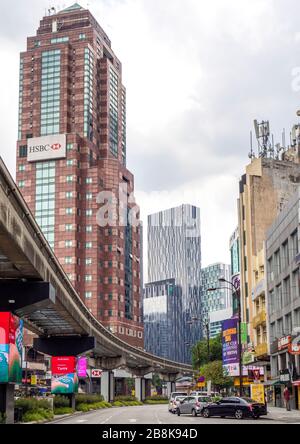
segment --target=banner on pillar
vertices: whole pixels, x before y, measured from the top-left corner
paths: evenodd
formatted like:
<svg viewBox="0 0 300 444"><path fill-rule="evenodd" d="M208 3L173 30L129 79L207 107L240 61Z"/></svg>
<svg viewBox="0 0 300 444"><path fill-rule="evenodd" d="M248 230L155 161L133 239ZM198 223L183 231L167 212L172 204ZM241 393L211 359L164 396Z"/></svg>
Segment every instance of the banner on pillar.
<svg viewBox="0 0 300 444"><path fill-rule="evenodd" d="M0 383L11 383L18 384L22 383L22 358L23 336L23 321L17 317L8 312L0 313Z"/></svg>
<svg viewBox="0 0 300 444"><path fill-rule="evenodd" d="M87 373L88 361L87 357L79 357L77 361L77 369L78 377L81 378L85 378L87 377Z"/></svg>
<svg viewBox="0 0 300 444"><path fill-rule="evenodd" d="M52 357L51 368L52 373L51 384L51 394L69 394L78 393L79 383L78 376L76 372L76 357Z"/></svg>

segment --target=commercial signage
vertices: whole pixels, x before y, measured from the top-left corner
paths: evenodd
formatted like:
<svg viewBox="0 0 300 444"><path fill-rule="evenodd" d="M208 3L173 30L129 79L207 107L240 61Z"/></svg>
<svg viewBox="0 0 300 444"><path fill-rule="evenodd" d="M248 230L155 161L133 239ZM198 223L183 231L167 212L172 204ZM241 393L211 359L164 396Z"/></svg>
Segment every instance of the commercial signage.
<svg viewBox="0 0 300 444"><path fill-rule="evenodd" d="M264 369L263 367L251 366L243 366L242 370L243 374L243 376L249 377L249 374L252 378L252 382L255 378L253 372L259 372L260 376L260 377L264 376ZM240 373L239 370L239 363L235 364L224 366L224 372L226 376L233 377L238 377Z"/></svg>
<svg viewBox="0 0 300 444"><path fill-rule="evenodd" d="M94 378L101 378L102 376L102 370L94 369L92 369L91 373L91 377Z"/></svg>
<svg viewBox="0 0 300 444"><path fill-rule="evenodd" d="M79 357L77 361L77 369L78 377L81 378L86 378L87 374L87 367L88 361L87 357Z"/></svg>
<svg viewBox="0 0 300 444"><path fill-rule="evenodd" d="M300 355L300 336L299 334L289 345L289 353L292 355Z"/></svg>
<svg viewBox="0 0 300 444"><path fill-rule="evenodd" d="M222 345L223 365L226 366L231 364L235 364L239 362L239 357L238 348L239 350L238 341L238 319L230 319L223 321L222 326Z"/></svg>
<svg viewBox="0 0 300 444"><path fill-rule="evenodd" d="M71 373L73 374L69 374L58 376L52 376L51 385L51 393L54 394L70 394L77 393L78 391L79 384L78 377L76 373Z"/></svg>
<svg viewBox="0 0 300 444"><path fill-rule="evenodd" d="M285 382L286 383L291 381L291 375L289 370L287 368L286 370L280 371L280 380L281 382Z"/></svg>
<svg viewBox="0 0 300 444"><path fill-rule="evenodd" d="M28 139L28 146L27 161L32 162L65 158L66 156L66 135L64 134L62 135L52 135L41 137L36 138Z"/></svg>
<svg viewBox="0 0 300 444"><path fill-rule="evenodd" d="M251 390L251 399L252 399L257 402L263 404L265 404L265 392L264 385L262 384L254 384L250 386Z"/></svg>
<svg viewBox="0 0 300 444"><path fill-rule="evenodd" d="M287 336L278 340L278 350L280 351L286 349L288 349L290 344L291 344L292 339L291 336Z"/></svg>
<svg viewBox="0 0 300 444"><path fill-rule="evenodd" d="M31 375L31 376L30 384L32 385L36 385L38 384L38 380L36 375Z"/></svg>
<svg viewBox="0 0 300 444"><path fill-rule="evenodd" d="M53 375L64 375L77 372L76 371L76 358L74 357L53 357L52 359L52 363L51 370Z"/></svg>
<svg viewBox="0 0 300 444"><path fill-rule="evenodd" d="M0 383L13 383L18 384L22 382L22 358L23 336L23 321L8 312L0 313Z"/></svg>

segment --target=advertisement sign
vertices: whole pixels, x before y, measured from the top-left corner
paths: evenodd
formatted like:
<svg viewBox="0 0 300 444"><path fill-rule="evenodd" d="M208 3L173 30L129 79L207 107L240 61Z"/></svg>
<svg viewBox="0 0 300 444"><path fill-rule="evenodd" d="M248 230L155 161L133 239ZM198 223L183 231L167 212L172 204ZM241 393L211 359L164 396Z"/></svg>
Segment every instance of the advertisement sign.
<svg viewBox="0 0 300 444"><path fill-rule="evenodd" d="M22 358L23 336L23 321L10 313L6 312L4 313L0 313L0 383L14 383L18 384L22 382Z"/></svg>
<svg viewBox="0 0 300 444"><path fill-rule="evenodd" d="M79 384L78 377L76 373L72 373L74 374L69 374L57 376L52 376L51 385L51 393L54 394L58 395L59 394L64 394L62 395L77 393L78 391Z"/></svg>
<svg viewBox="0 0 300 444"><path fill-rule="evenodd" d="M257 372L259 371L260 376L264 376L264 369L263 367L249 366L243 366L242 373L243 371L243 376L249 377L249 374L253 376L253 380L254 380L254 376L253 372ZM233 377L238 377L240 372L239 371L239 364L237 363L238 364L233 364L225 366L224 367L224 372L226 376Z"/></svg>
<svg viewBox="0 0 300 444"><path fill-rule="evenodd" d="M250 388L251 388L251 399L252 399L257 402L263 404L265 404L265 394L264 385L262 384L252 384Z"/></svg>
<svg viewBox="0 0 300 444"><path fill-rule="evenodd" d="M77 361L77 373L79 378L86 378L87 376L87 371L88 361L87 357L79 357Z"/></svg>
<svg viewBox="0 0 300 444"><path fill-rule="evenodd" d="M238 339L238 323L237 319L230 319L222 322L222 345L223 365L225 366L238 363L239 361L239 356L238 350L239 352Z"/></svg>
<svg viewBox="0 0 300 444"><path fill-rule="evenodd" d="M292 337L290 336L285 336L287 337L280 338L278 341L278 350L281 351L285 349L289 348L290 343L291 345Z"/></svg>
<svg viewBox="0 0 300 444"><path fill-rule="evenodd" d="M27 161L32 162L65 158L66 156L66 135L65 134L61 135L52 135L41 137L28 139L28 148Z"/></svg>
<svg viewBox="0 0 300 444"><path fill-rule="evenodd" d="M74 373L76 372L76 358L74 357L52 357L52 361L51 370L53 375L64 375Z"/></svg>
<svg viewBox="0 0 300 444"><path fill-rule="evenodd" d="M289 344L288 349L289 347L289 353L292 355L296 355L294 356L300 355L300 335L299 335Z"/></svg>
<svg viewBox="0 0 300 444"><path fill-rule="evenodd" d="M38 380L36 375L31 375L31 379L30 384L32 385L36 385L38 384Z"/></svg>
<svg viewBox="0 0 300 444"><path fill-rule="evenodd" d="M101 378L102 374L102 370L94 369L91 372L91 377L94 378Z"/></svg>

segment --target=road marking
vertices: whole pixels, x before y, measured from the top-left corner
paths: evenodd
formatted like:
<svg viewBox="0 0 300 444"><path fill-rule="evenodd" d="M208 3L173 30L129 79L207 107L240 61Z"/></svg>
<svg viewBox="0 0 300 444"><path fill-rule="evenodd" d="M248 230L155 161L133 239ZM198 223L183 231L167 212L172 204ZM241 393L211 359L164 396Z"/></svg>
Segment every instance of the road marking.
<svg viewBox="0 0 300 444"><path fill-rule="evenodd" d="M163 424L162 423L162 421L160 421L160 418L159 420L158 415L156 411L155 414L155 415L159 425Z"/></svg>
<svg viewBox="0 0 300 444"><path fill-rule="evenodd" d="M111 416L104 421L99 424L105 424L114 416Z"/></svg>
<svg viewBox="0 0 300 444"><path fill-rule="evenodd" d="M83 423L88 421L86 420L78 420L75 422L79 423Z"/></svg>
<svg viewBox="0 0 300 444"><path fill-rule="evenodd" d="M137 419L130 419L129 422L132 423L136 423L137 421Z"/></svg>

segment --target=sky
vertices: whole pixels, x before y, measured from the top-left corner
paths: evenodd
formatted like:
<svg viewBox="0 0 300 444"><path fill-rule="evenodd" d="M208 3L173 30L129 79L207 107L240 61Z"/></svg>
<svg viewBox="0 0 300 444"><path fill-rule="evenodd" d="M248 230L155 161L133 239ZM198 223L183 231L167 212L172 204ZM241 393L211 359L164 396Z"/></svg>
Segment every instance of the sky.
<svg viewBox="0 0 300 444"><path fill-rule="evenodd" d="M113 49L123 65L123 81L127 89L128 167L135 174L136 198L141 207L141 216L145 221L148 214L185 203L196 205L201 208L202 266L217 262L229 262L229 239L237 224L237 204L239 180L249 162L250 136L254 119L269 119L276 142L280 141L283 128L289 133L292 125L297 122L296 112L300 107L300 5L299 0L162 0L84 0L78 2L85 8L88 3L89 8L111 39ZM0 19L0 40L1 60L0 81L1 113L0 124L1 140L0 153L13 175L15 174L15 148L17 136L19 53L26 49L26 37L34 34L46 9L52 6L63 8L71 5L73 1L25 0L12 0L2 5Z"/></svg>

